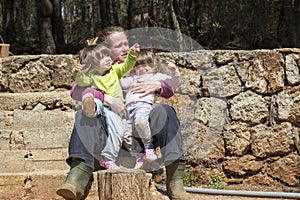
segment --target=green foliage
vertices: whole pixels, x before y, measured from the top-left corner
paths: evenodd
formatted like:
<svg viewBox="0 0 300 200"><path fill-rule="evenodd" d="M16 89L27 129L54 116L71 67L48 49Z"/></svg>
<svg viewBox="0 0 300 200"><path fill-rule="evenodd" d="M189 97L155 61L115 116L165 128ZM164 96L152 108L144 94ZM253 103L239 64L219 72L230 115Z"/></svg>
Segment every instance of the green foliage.
<svg viewBox="0 0 300 200"><path fill-rule="evenodd" d="M198 30L198 33L202 36L208 32L204 30Z"/></svg>
<svg viewBox="0 0 300 200"><path fill-rule="evenodd" d="M211 186L212 185L217 189L223 189L225 186L225 179L226 178L222 177L216 175L212 177L210 181Z"/></svg>
<svg viewBox="0 0 300 200"><path fill-rule="evenodd" d="M214 28L220 29L222 26L219 22L214 22L213 25Z"/></svg>
<svg viewBox="0 0 300 200"><path fill-rule="evenodd" d="M300 17L296 18L300 6L292 1L281 1L267 0L263 1L255 0L251 1L247 0L234 1L234 0L221 1L217 0L200 0L164 1L160 0L144 1L131 1L130 5L128 1L90 0L87 1L81 0L76 1L61 1L61 12L62 18L52 19L50 25L46 26L41 24L51 20L39 18L37 1L0 1L0 9L4 12L0 13L0 23L6 25L0 28L0 33L5 41L11 42L11 50L14 54L31 53L39 53L41 48L42 38L42 28L53 34L56 43L60 42L64 39L65 44L72 46L83 43L86 38L93 37L103 28L109 25L120 25L127 29L141 28L147 26L174 29L174 26L180 27L180 32L190 37L206 49L249 49L268 48L300 47L300 34L299 27ZM168 10L170 6L174 6L175 16L173 20L178 21L179 25L175 25ZM7 23L7 17L9 13L14 13L11 23ZM63 53L71 53L67 45L63 50L68 51ZM58 46L63 44L55 44Z"/></svg>
<svg viewBox="0 0 300 200"><path fill-rule="evenodd" d="M189 171L185 171L184 177L183 180L184 185L188 186L195 185L195 182L196 184L199 180L198 176L196 176L198 175Z"/></svg>

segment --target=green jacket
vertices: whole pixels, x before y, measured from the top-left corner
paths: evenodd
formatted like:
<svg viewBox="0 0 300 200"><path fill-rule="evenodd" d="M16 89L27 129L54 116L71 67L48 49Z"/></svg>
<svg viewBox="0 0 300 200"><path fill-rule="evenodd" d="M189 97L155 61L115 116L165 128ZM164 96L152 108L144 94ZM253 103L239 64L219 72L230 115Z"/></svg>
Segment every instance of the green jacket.
<svg viewBox="0 0 300 200"><path fill-rule="evenodd" d="M136 60L138 54L132 51L129 51L128 55L124 63L112 65L111 69L110 69L103 75L91 74L87 74L83 72L81 72L74 74L74 78L76 83L80 86L89 86L96 89L104 91L104 93L116 98L119 98L124 99L121 86L120 83L120 79L124 76L134 67Z"/></svg>

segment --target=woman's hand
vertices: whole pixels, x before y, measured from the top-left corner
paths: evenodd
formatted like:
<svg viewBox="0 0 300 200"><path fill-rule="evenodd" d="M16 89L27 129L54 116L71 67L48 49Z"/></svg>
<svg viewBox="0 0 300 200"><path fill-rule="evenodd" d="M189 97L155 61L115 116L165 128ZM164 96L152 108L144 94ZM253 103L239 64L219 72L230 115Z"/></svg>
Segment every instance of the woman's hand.
<svg viewBox="0 0 300 200"><path fill-rule="evenodd" d="M151 93L158 92L160 92L161 86L161 85L160 81L143 80L141 80L130 90L134 93L140 93L140 97L143 97Z"/></svg>
<svg viewBox="0 0 300 200"><path fill-rule="evenodd" d="M128 113L123 100L122 99L113 97L106 94L105 93L104 100L104 105L110 106L112 110L119 114L122 118L128 119Z"/></svg>

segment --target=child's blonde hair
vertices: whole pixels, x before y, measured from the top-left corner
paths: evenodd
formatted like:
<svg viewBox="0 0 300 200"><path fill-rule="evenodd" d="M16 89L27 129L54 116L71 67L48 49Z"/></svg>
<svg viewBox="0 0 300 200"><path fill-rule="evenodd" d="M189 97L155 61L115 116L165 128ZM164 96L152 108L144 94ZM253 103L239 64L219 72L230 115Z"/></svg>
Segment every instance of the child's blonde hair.
<svg viewBox="0 0 300 200"><path fill-rule="evenodd" d="M83 67L82 72L89 73L93 73L97 72L98 67L101 59L106 56L110 56L110 51L106 46L102 45L101 44L97 45L94 44L86 47L79 52L79 57L81 65L82 64L84 64L84 69Z"/></svg>

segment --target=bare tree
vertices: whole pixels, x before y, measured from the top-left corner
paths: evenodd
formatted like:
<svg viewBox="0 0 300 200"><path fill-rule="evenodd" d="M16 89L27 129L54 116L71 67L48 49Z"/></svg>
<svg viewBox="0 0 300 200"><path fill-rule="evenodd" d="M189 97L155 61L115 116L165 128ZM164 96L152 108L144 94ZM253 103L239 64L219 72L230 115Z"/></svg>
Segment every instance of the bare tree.
<svg viewBox="0 0 300 200"><path fill-rule="evenodd" d="M3 32L4 32L3 36L2 36L6 44L7 43L13 44L15 39L16 34L14 18L14 1L8 0L4 0L2 5L3 7L2 22Z"/></svg>
<svg viewBox="0 0 300 200"><path fill-rule="evenodd" d="M51 18L52 27L55 44L56 44L57 52L63 52L65 44L64 35L64 30L62 17L61 12L61 1L57 0L52 0L53 10L53 12Z"/></svg>
<svg viewBox="0 0 300 200"><path fill-rule="evenodd" d="M51 18L50 18L53 13L53 6L50 0L36 0L38 26L40 41L41 53L50 54L54 54L56 50L56 48L54 40L52 33L52 27Z"/></svg>
<svg viewBox="0 0 300 200"><path fill-rule="evenodd" d="M169 0L168 6L169 8L169 10L171 17L173 25L173 27L177 34L177 42L179 43L179 47L180 49L178 50L181 50L185 47L181 46L183 45L183 37L181 32L180 25L178 21L177 16L174 9L174 2L177 0ZM177 4L175 3L175 5L179 5Z"/></svg>
<svg viewBox="0 0 300 200"><path fill-rule="evenodd" d="M105 0L99 0L100 9L101 23L101 28L104 28L108 26L109 24L109 6L107 5L107 1Z"/></svg>
<svg viewBox="0 0 300 200"><path fill-rule="evenodd" d="M299 31L300 21L299 16L300 18L300 10L299 12L300 6L300 1L298 0L282 0L281 13L280 12L278 31L278 39L283 46L288 47L293 47L300 46L300 35Z"/></svg>

